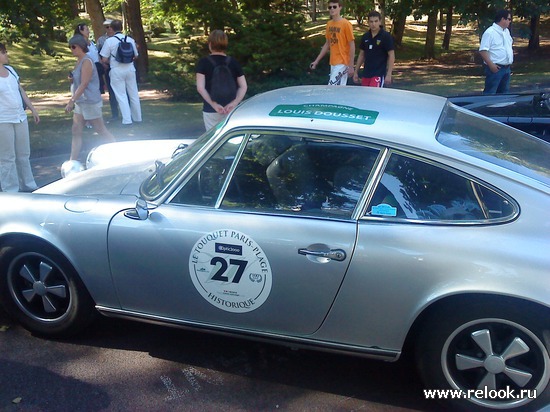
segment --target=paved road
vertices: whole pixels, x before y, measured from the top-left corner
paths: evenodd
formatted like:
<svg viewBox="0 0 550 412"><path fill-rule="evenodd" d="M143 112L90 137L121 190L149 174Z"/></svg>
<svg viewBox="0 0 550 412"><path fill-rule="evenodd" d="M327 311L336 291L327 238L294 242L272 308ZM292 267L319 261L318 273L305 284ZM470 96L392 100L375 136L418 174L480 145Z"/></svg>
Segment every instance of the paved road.
<svg viewBox="0 0 550 412"><path fill-rule="evenodd" d="M442 410L438 404L423 399L421 387L413 370L405 364L386 363L337 355L290 349L283 347L120 320L100 318L84 334L66 341L44 340L33 336L7 319L6 314L0 311L0 411L203 411L207 410L234 411L385 411Z"/></svg>
<svg viewBox="0 0 550 412"><path fill-rule="evenodd" d="M69 159L69 153L65 154L55 155L37 158L31 158L31 164L36 181L39 186L43 186L56 180L61 178L60 169L63 162Z"/></svg>

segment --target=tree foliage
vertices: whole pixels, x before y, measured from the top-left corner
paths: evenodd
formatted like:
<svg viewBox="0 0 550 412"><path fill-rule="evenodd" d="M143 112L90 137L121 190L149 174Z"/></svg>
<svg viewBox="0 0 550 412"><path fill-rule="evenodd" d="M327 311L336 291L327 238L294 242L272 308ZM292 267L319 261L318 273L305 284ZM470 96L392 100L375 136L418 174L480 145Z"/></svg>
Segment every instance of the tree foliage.
<svg viewBox="0 0 550 412"><path fill-rule="evenodd" d="M0 38L5 41L10 42L16 42L23 38L30 39L32 44L35 44L35 52L45 51L52 55L53 51L49 46L49 41L56 39L56 35L62 32L61 28L64 22L72 18L74 10L73 4L71 0L14 0L0 2Z"/></svg>

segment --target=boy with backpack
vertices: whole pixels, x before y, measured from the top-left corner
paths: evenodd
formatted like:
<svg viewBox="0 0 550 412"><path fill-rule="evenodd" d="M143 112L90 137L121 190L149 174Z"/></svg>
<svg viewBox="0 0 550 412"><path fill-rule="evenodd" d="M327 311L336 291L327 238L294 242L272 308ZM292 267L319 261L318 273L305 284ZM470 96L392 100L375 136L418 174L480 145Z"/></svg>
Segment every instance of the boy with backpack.
<svg viewBox="0 0 550 412"><path fill-rule="evenodd" d="M196 76L197 90L203 99L203 118L206 130L209 130L222 120L241 102L245 95L247 90L247 85L245 77L240 64L233 58L226 55L228 40L227 35L221 30L213 30L208 37L208 44L210 52L209 56L201 58L196 66Z"/></svg>
<svg viewBox="0 0 550 412"><path fill-rule="evenodd" d="M107 29L108 37L101 49L100 54L103 62L110 65L110 78L111 86L116 98L122 118L122 125L130 125L134 122L142 122L142 117L136 75L136 70L133 62L138 56L138 52L135 41L130 36L122 34L122 21L113 19Z"/></svg>

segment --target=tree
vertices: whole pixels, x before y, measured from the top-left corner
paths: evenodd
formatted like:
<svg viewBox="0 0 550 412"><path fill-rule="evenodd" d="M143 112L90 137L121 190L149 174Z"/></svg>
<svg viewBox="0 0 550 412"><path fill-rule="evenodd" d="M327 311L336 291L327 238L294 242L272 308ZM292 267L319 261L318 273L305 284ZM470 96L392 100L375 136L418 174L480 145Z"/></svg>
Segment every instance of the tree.
<svg viewBox="0 0 550 412"><path fill-rule="evenodd" d="M13 0L8 2L4 1L0 2L0 26L4 29L1 34L5 41L18 41L22 38L29 39L31 43L35 46L34 52L39 53L44 50L49 54L54 54L53 49L49 45L49 41L54 40L57 33L61 32L59 28L72 18L73 6L73 0Z"/></svg>
<svg viewBox="0 0 550 412"><path fill-rule="evenodd" d="M97 40L100 36L104 34L105 30L103 26L105 19L102 6L99 0L85 0L86 8L92 24L92 29L94 34L94 38Z"/></svg>
<svg viewBox="0 0 550 412"><path fill-rule="evenodd" d="M541 15L550 12L550 5L547 0L514 0L512 3L513 11L516 16L527 18L529 19L529 29L530 27L528 50L537 50L540 46L540 19Z"/></svg>
<svg viewBox="0 0 550 412"><path fill-rule="evenodd" d="M457 2L455 9L456 12L459 13L464 21L472 21L476 23L478 33L480 40L484 31L493 23L496 11L500 9L505 9L507 5L507 0L494 0L490 2L483 0L470 0L468 1Z"/></svg>
<svg viewBox="0 0 550 412"><path fill-rule="evenodd" d="M454 6L451 4L447 7L446 16L445 28L444 37L442 43L442 48L445 50L449 50L450 46L450 41L452 32L453 20L453 16Z"/></svg>
<svg viewBox="0 0 550 412"><path fill-rule="evenodd" d="M374 0L347 0L345 4L346 4L346 9L348 14L351 14L360 25L364 24L364 20L367 15L370 11L374 9Z"/></svg>
<svg viewBox="0 0 550 412"><path fill-rule="evenodd" d="M139 0L124 0L123 5L123 9L125 20L129 30L129 33L135 41L140 55L136 61L136 69L138 73L139 82L145 82L149 67L148 50L145 38L145 34L142 22L141 12Z"/></svg>
<svg viewBox="0 0 550 412"><path fill-rule="evenodd" d="M401 46L406 24L406 18L412 13L413 5L413 0L393 0L386 2L386 11L392 20L392 29L391 34L393 35L395 44L397 46Z"/></svg>
<svg viewBox="0 0 550 412"><path fill-rule="evenodd" d="M427 30L425 42L424 53L422 57L424 59L435 59L435 42L437 31L438 12L438 8L435 7L428 11L428 15Z"/></svg>

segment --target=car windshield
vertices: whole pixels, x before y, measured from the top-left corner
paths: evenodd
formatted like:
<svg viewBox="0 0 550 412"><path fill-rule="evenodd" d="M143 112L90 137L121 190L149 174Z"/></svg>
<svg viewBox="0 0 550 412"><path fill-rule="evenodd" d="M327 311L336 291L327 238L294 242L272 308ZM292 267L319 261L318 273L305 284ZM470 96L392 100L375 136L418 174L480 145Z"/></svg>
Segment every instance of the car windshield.
<svg viewBox="0 0 550 412"><path fill-rule="evenodd" d="M151 175L142 183L140 191L142 196L146 199L150 200L155 198L165 190L170 184L180 173L190 161L214 135L219 128L213 128L196 139L189 147L175 155L167 164L163 164L157 161L155 172Z"/></svg>
<svg viewBox="0 0 550 412"><path fill-rule="evenodd" d="M448 103L437 137L438 141L444 145L469 155L489 162L529 177L550 186L550 144L504 125Z"/></svg>

